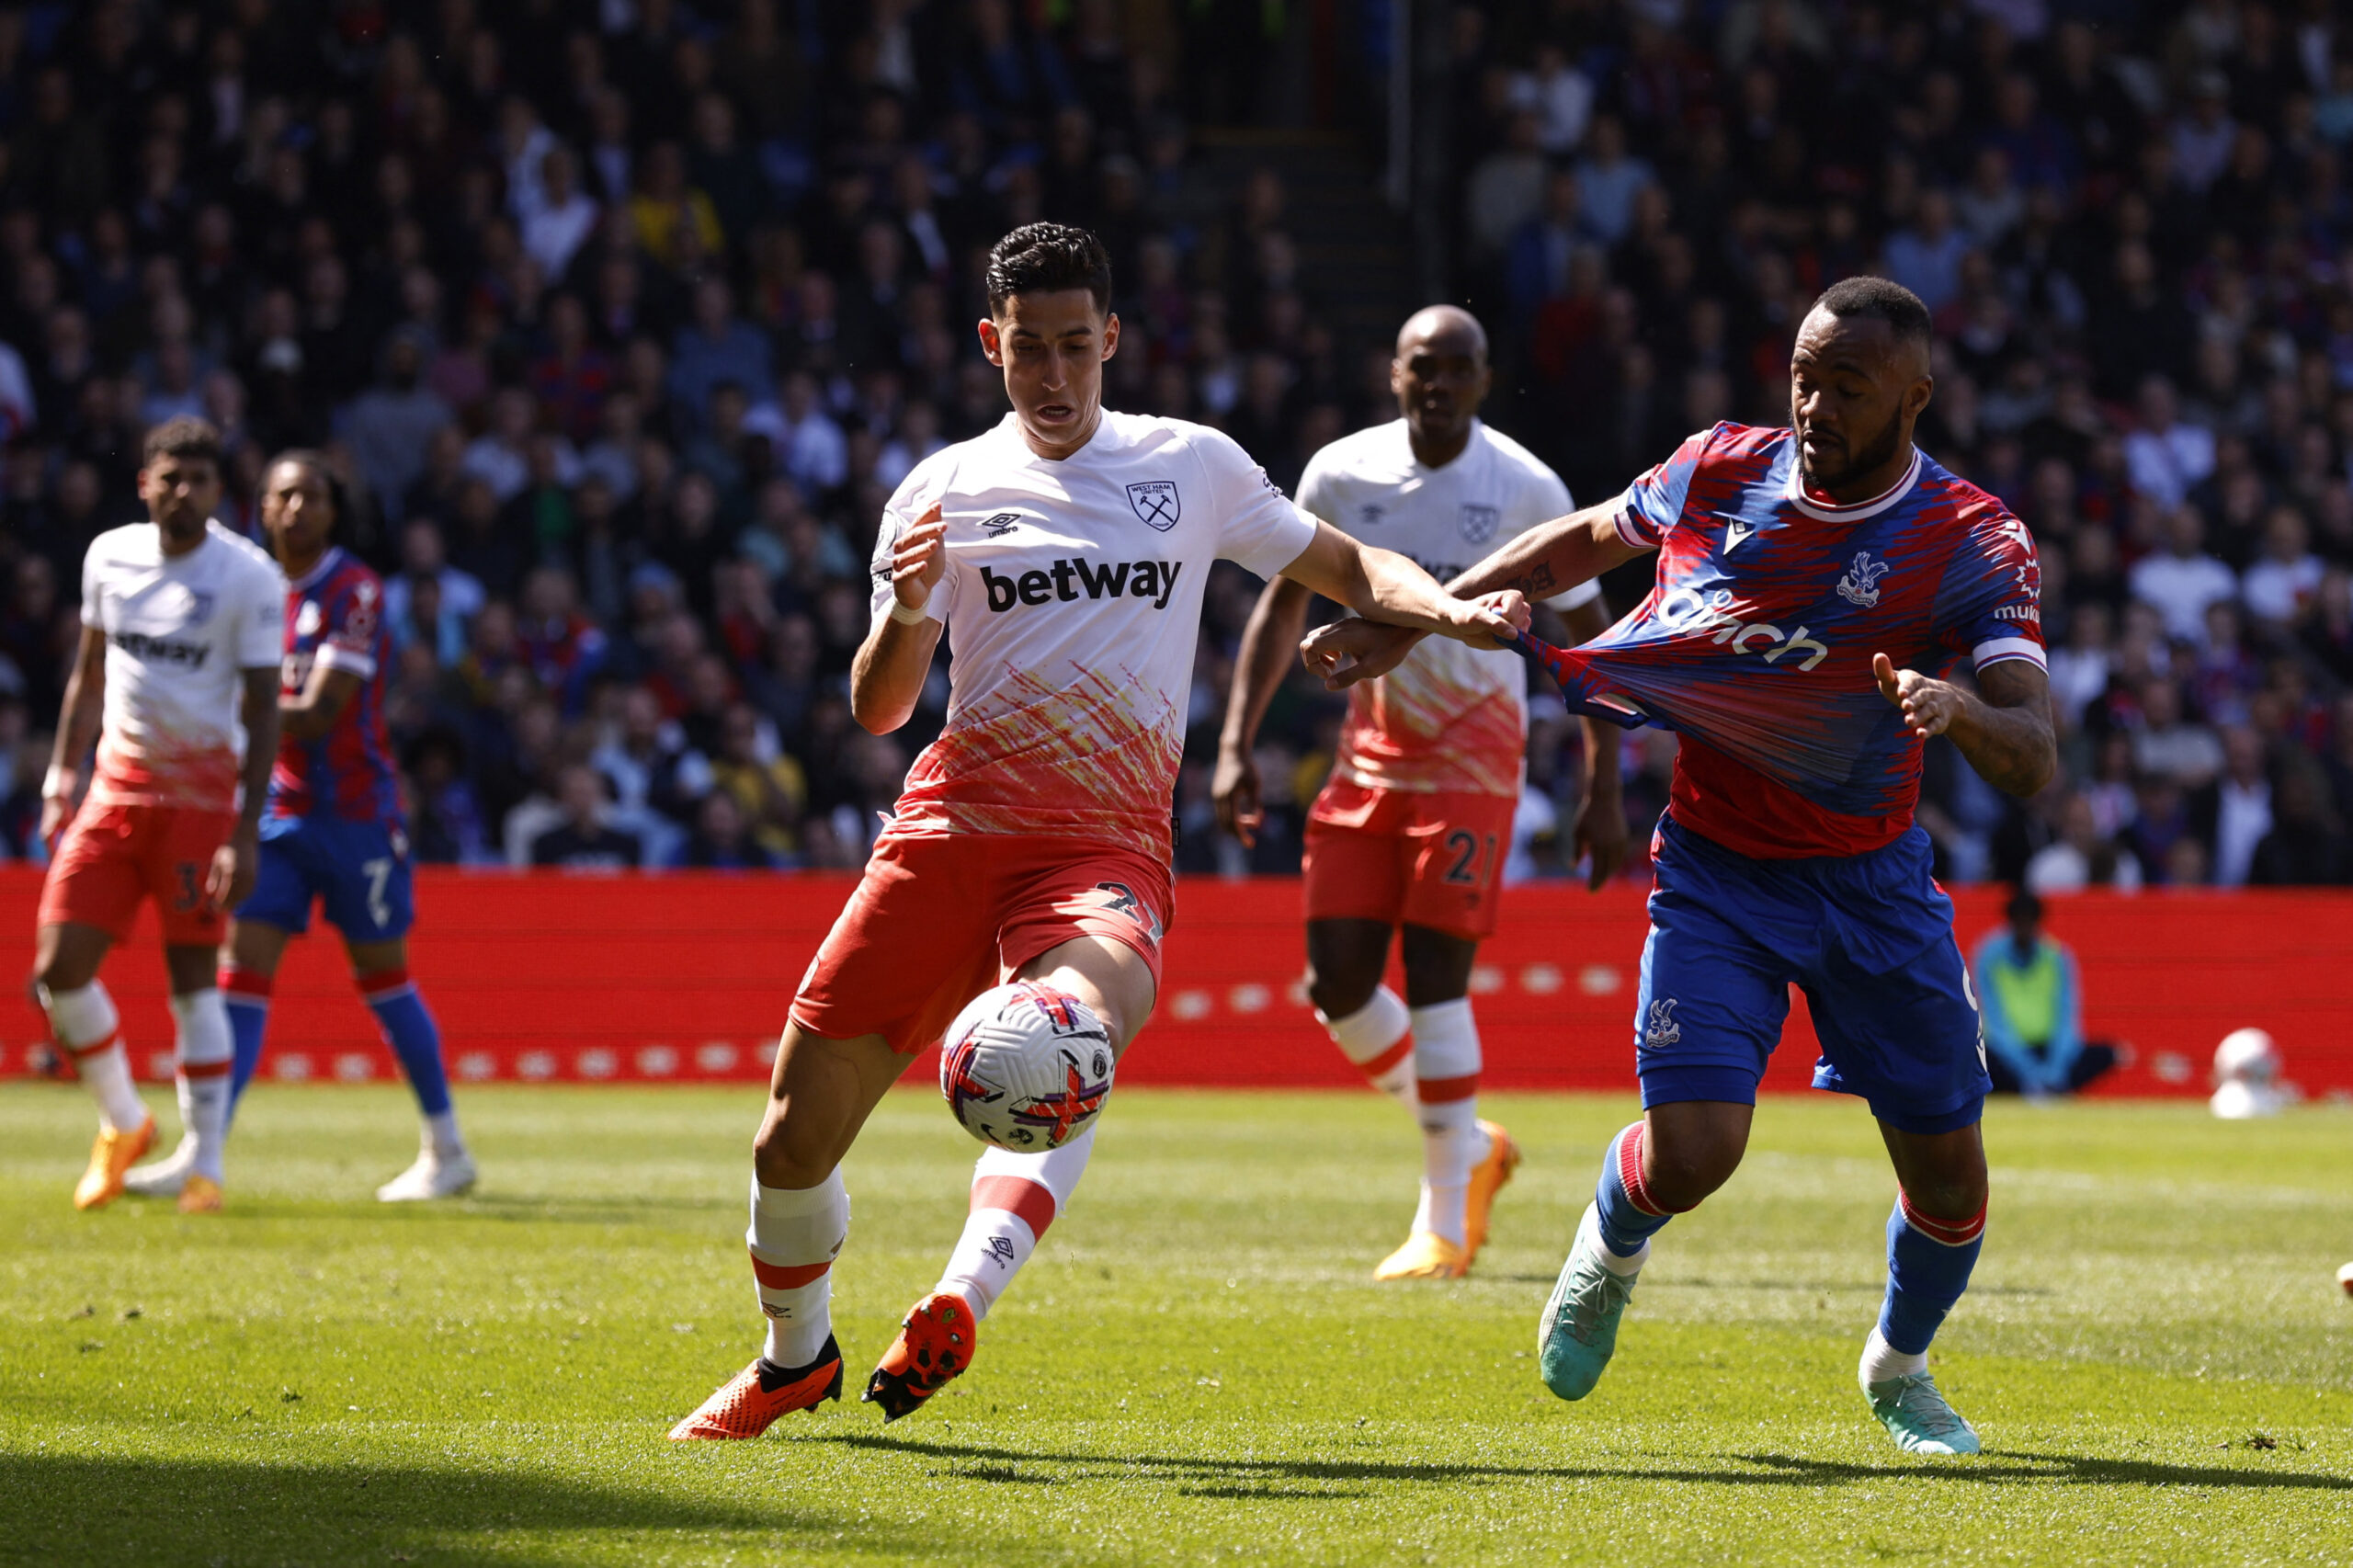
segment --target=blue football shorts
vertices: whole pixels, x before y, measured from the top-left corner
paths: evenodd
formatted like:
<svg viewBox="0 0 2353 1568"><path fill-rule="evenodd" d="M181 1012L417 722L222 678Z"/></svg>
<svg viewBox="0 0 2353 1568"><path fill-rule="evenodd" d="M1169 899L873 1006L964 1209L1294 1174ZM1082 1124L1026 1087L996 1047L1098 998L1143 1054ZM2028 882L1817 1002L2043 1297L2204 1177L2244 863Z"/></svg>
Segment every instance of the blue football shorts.
<svg viewBox="0 0 2353 1568"><path fill-rule="evenodd" d="M1788 1016L1792 983L1805 994L1822 1049L1813 1075L1814 1087L1862 1096L1880 1119L1907 1132L1933 1135L1974 1124L1989 1090L1975 998L1951 928L1952 904L1931 878L1928 838L1918 826L1880 849L1851 857L1760 861L1724 848L1667 819L1658 828L1634 1031L1644 1107L1695 1099L1751 1103Z"/></svg>
<svg viewBox="0 0 2353 1568"><path fill-rule="evenodd" d="M307 933L313 901L322 903L325 918L351 942L383 941L405 936L415 917L411 866L405 832L398 823L343 820L316 814L309 817L266 816L262 827L255 892L236 910L236 918L272 925L297 935Z"/></svg>

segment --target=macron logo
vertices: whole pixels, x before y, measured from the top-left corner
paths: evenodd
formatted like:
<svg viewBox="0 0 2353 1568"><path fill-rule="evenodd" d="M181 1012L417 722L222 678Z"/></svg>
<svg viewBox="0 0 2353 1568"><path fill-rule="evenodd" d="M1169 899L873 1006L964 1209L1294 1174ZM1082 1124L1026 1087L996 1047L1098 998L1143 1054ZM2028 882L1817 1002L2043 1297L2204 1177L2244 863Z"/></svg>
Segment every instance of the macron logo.
<svg viewBox="0 0 2353 1568"><path fill-rule="evenodd" d="M1012 609L1017 604L1037 606L1055 600L1098 599L1127 597L1152 600L1154 609L1165 609L1182 564L1154 560L1097 564L1082 558L1066 558L1051 562L1046 568L1001 576L983 565L981 569L990 610L998 614Z"/></svg>

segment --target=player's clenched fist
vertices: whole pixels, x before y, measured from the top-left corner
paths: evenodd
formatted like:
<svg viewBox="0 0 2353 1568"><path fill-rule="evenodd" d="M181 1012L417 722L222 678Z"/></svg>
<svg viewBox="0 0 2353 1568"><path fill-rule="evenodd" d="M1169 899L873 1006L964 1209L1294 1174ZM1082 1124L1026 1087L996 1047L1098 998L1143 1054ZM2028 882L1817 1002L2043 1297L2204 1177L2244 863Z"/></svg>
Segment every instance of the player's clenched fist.
<svg viewBox="0 0 2353 1568"><path fill-rule="evenodd" d="M946 525L941 504L934 503L894 544L892 557L892 577L895 599L911 610L923 609L944 574L948 560L945 544Z"/></svg>
<svg viewBox="0 0 2353 1568"><path fill-rule="evenodd" d="M1531 609L1525 597L1515 588L1491 592L1468 600L1455 599L1451 635L1478 646L1507 646L1516 641L1518 634L1531 624Z"/></svg>
<svg viewBox="0 0 2353 1568"><path fill-rule="evenodd" d="M1959 687L1909 669L1898 670L1885 653L1874 654L1873 670L1882 698L1902 710L1907 729L1924 738L1942 734L1963 711L1964 696Z"/></svg>

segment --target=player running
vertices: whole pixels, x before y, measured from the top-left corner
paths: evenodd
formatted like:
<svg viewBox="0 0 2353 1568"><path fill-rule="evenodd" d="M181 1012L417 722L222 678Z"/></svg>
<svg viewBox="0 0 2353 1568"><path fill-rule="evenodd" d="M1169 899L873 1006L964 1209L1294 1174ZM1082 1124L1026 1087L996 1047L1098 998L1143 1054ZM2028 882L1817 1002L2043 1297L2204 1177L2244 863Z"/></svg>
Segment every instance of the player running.
<svg viewBox="0 0 2353 1568"><path fill-rule="evenodd" d="M1424 1177L1409 1238L1374 1269L1377 1280L1465 1276L1485 1238L1492 1202L1520 1160L1507 1131L1476 1114L1482 1051L1467 990L1479 942L1495 930L1498 883L1524 775L1528 668L1518 653L1441 642L1418 646L1394 672L1353 688L1333 771L1308 815L1303 865L1310 997L1336 1045L1380 1088L1415 1115L1424 1133ZM1460 574L1466 555L1568 513L1572 504L1563 481L1524 449L1476 417L1490 383L1486 335L1473 316L1450 305L1421 310L1402 326L1390 374L1402 418L1334 441L1310 460L1297 497L1302 509L1349 534L1398 550L1441 579ZM1312 590L1280 577L1265 588L1238 652L1213 790L1222 823L1248 844L1263 818L1252 750L1260 722L1300 641ZM1620 867L1628 847L1614 731L1585 720L1588 788L1573 833L1597 889ZM1579 642L1608 627L1597 585L1585 582L1549 600ZM1393 928L1403 953L1406 997L1381 983Z"/></svg>
<svg viewBox="0 0 2353 1568"><path fill-rule="evenodd" d="M222 493L219 433L203 420L178 416L153 428L144 439L138 486L151 520L100 533L84 557L80 647L65 689L51 766L42 787L41 837L57 844L39 906L35 978L55 1040L99 1105L102 1126L74 1198L77 1209L101 1208L122 1191L124 1172L152 1145L155 1129L133 1085L116 1006L97 974L110 947L127 937L142 899L157 903L176 1033L176 1085L190 1160L178 1207L187 1213L219 1210L233 1042L212 965L226 914L254 885L257 825L278 730L274 693L284 580L265 553L210 518ZM82 760L97 750L85 798Z"/></svg>
<svg viewBox="0 0 2353 1568"><path fill-rule="evenodd" d="M1972 1454L1980 1438L1948 1403L1925 1367L1929 1341L1967 1285L1986 1221L1987 1174L1978 1124L1989 1082L1949 902L1931 879L1928 839L1914 821L1924 739L1944 733L1989 783L2022 798L2041 789L2056 765L2032 537L1995 499L1930 461L1912 445L1914 424L1930 399L1930 317L1915 295L1881 278L1854 278L1825 291L1802 324L1792 353L1790 429L1719 426L1695 436L1617 498L1527 534L1455 582L1459 594L1510 585L1549 595L1650 550L1659 551L1656 588L1599 642L1554 661L1571 696L1665 722L1682 734L1668 810L1654 838L1654 883L1634 1028L1645 1116L1616 1137L1541 1324L1541 1375L1561 1398L1583 1398L1601 1376L1653 1233L1722 1185L1742 1160L1759 1080L1787 1014L1789 984L1803 987L1823 1045L1814 1085L1868 1099L1900 1181L1887 1232L1889 1286L1859 1369L1872 1412L1905 1450ZM1412 636L1351 624L1310 637L1310 661L1343 686L1390 668ZM1976 691L1936 676L1963 654L1974 665Z"/></svg>
<svg viewBox="0 0 2353 1568"><path fill-rule="evenodd" d="M273 980L290 937L306 932L314 900L344 937L357 986L411 1083L424 1119L421 1153L409 1169L377 1189L383 1202L455 1197L472 1187L476 1170L457 1129L435 1020L408 978L405 936L413 918L411 863L383 709L392 653L378 575L330 541L344 510L343 491L322 453L296 449L280 454L266 470L260 511L263 528L290 582L281 614L284 657L277 710L283 739L271 774L253 895L238 906L220 957L219 987L224 994L234 1044L229 1116L262 1060ZM181 1192L197 1152L186 1140L171 1157L131 1172L123 1185L136 1194Z"/></svg>
<svg viewBox="0 0 2353 1568"><path fill-rule="evenodd" d="M1360 611L1484 643L1527 619L1517 593L1454 600L1404 557L1360 546L1294 507L1229 437L1196 425L1102 410L1102 366L1119 347L1107 255L1086 231L1043 222L1014 230L992 250L982 347L1002 373L1014 411L991 432L936 453L908 474L884 512L874 562L873 624L852 668L852 708L869 731L895 731L913 712L944 627L954 647L946 731L916 761L857 889L803 979L780 1044L756 1155L748 1246L768 1335L761 1355L670 1433L674 1439L756 1437L779 1415L839 1396L843 1356L830 1331L829 1274L849 1221L839 1164L882 1094L969 1000L1007 977L1042 982L1083 1000L1122 1051L1153 1010L1171 899L1171 815L1204 583L1216 558L1295 579ZM937 1289L915 1304L865 1390L890 1420L906 1415L970 1364L976 1329L1070 1197L1092 1151L1093 1130L1043 1155L985 1151L974 1173L967 1225Z"/></svg>

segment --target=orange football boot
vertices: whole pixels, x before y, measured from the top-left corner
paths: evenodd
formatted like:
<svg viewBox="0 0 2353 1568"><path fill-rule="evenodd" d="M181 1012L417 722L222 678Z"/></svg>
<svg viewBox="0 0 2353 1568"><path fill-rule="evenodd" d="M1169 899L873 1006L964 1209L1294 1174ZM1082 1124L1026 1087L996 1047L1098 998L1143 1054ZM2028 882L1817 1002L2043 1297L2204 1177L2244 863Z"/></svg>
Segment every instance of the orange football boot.
<svg viewBox="0 0 2353 1568"><path fill-rule="evenodd" d="M824 1401L839 1399L843 1384L843 1359L836 1341L830 1334L816 1358L803 1368L780 1369L767 1368L763 1358L757 1358L708 1398L701 1406L668 1432L670 1441L758 1438L778 1417L796 1410L813 1409Z"/></svg>
<svg viewBox="0 0 2353 1568"><path fill-rule="evenodd" d="M1487 1238L1491 1209L1498 1191L1511 1180L1523 1157L1522 1152L1506 1130L1496 1123L1483 1119L1477 1125L1490 1138L1490 1153L1471 1173L1466 1199L1464 1267L1466 1274Z"/></svg>
<svg viewBox="0 0 2353 1568"><path fill-rule="evenodd" d="M74 1202L77 1210L88 1210L103 1207L123 1192L123 1175L150 1150L155 1137L156 1126L151 1115L137 1129L126 1131L103 1126L93 1144L88 1166L74 1188Z"/></svg>
<svg viewBox="0 0 2353 1568"><path fill-rule="evenodd" d="M219 1211L222 1206L222 1192L219 1184L202 1175L191 1172L185 1180L177 1198L178 1211L184 1214L211 1213Z"/></svg>
<svg viewBox="0 0 2353 1568"><path fill-rule="evenodd" d="M976 1341L976 1322L966 1301L951 1291L936 1291L917 1302L903 1323L902 1331L871 1375L861 1400L881 1405L886 1424L911 1413L970 1365Z"/></svg>

